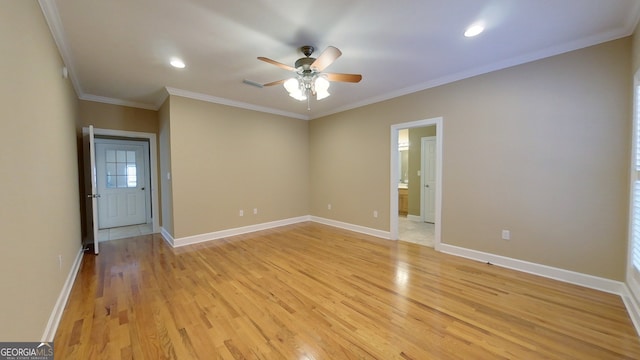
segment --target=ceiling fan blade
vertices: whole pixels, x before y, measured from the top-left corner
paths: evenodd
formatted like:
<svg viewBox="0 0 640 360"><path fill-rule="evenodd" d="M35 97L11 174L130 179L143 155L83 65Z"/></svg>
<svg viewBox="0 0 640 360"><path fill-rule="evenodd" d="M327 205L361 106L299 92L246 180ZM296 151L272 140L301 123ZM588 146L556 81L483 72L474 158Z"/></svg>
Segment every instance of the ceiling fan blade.
<svg viewBox="0 0 640 360"><path fill-rule="evenodd" d="M295 68L268 58L264 57L258 57L257 59L274 65L286 70L295 72Z"/></svg>
<svg viewBox="0 0 640 360"><path fill-rule="evenodd" d="M280 80L264 84L261 86L272 86L282 84L288 79L283 79L281 80Z"/></svg>
<svg viewBox="0 0 640 360"><path fill-rule="evenodd" d="M264 85L260 83L246 79L243 79L243 83L249 85L254 86L260 88L262 88Z"/></svg>
<svg viewBox="0 0 640 360"><path fill-rule="evenodd" d="M359 83L362 79L362 75L358 74L352 74L330 73L324 73L327 77L329 81L344 82Z"/></svg>
<svg viewBox="0 0 640 360"><path fill-rule="evenodd" d="M334 62L337 58L341 56L341 51L335 47L330 46L325 49L315 61L311 64L311 68L319 71L323 70Z"/></svg>

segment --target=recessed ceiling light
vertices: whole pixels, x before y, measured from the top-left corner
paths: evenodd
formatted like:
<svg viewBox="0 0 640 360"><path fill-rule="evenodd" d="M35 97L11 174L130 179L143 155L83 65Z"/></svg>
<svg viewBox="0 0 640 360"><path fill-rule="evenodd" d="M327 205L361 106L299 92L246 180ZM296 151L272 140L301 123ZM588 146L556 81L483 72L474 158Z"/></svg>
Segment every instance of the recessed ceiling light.
<svg viewBox="0 0 640 360"><path fill-rule="evenodd" d="M471 26L464 32L464 36L467 37L473 37L478 35L484 31L484 27L481 25L477 24Z"/></svg>
<svg viewBox="0 0 640 360"><path fill-rule="evenodd" d="M170 63L173 67L178 68L185 68L186 65L185 64L182 60L177 58L172 58L174 59L171 59Z"/></svg>

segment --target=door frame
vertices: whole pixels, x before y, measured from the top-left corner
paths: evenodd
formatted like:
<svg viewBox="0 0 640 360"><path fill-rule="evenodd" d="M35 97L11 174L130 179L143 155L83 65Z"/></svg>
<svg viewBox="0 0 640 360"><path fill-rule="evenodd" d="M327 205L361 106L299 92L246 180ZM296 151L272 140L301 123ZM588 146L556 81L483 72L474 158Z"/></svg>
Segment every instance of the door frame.
<svg viewBox="0 0 640 360"><path fill-rule="evenodd" d="M426 215L426 211L425 190L425 176L423 176L425 173L425 164L426 160L425 155L425 145L427 141L436 141L437 145L437 132L435 136L421 137L421 155L420 164L421 170L420 183L421 181L420 188L421 191L420 196L420 218L422 222L427 222ZM440 184L437 181L437 172L436 174L435 186L437 191ZM437 162L437 152L436 154L436 164Z"/></svg>
<svg viewBox="0 0 640 360"><path fill-rule="evenodd" d="M151 188L150 190L151 204L151 216L153 233L157 233L160 231L159 218L158 179L158 169L157 148L156 133L150 133L130 131L94 128L94 136L105 136L122 138L124 140L148 140L149 144L149 161L150 171L149 176Z"/></svg>
<svg viewBox="0 0 640 360"><path fill-rule="evenodd" d="M442 194L443 186L442 177L443 141L444 137L442 117L426 119L391 125L390 138L390 183L390 240L398 240L398 183L399 179L397 173L399 157L398 142L399 130L431 126L436 126L436 182L440 185L436 187L435 221L434 250L440 250L441 242L441 226Z"/></svg>
<svg viewBox="0 0 640 360"><path fill-rule="evenodd" d="M93 125L87 127L82 128L84 178L85 192L82 196L85 200L86 209L85 220L87 231L86 238L82 239L83 243L83 247L89 244L88 240L92 240L96 256L99 252L99 244L97 218L97 199L96 178L94 130Z"/></svg>

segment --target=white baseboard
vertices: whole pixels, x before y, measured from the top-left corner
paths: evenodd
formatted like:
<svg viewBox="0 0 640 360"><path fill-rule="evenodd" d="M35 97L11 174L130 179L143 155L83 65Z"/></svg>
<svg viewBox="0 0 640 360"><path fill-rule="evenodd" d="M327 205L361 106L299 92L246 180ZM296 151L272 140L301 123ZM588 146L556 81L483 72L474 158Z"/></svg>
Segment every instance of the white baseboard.
<svg viewBox="0 0 640 360"><path fill-rule="evenodd" d="M407 215L407 219L411 221L420 222L422 222L422 217L419 215L409 215L411 214Z"/></svg>
<svg viewBox="0 0 640 360"><path fill-rule="evenodd" d="M390 239L390 232L351 224L314 216L302 216L300 217L292 218L242 227L229 229L208 233L179 238L173 238L166 229L161 228L160 232L164 240L172 247L179 247L208 241L259 231L307 221L312 221L335 227L344 229L369 235L386 239Z"/></svg>
<svg viewBox="0 0 640 360"><path fill-rule="evenodd" d="M565 282L582 286L614 294L621 295L625 286L623 282L608 279L553 267L511 258L493 254L446 244L440 244L438 251L466 258L483 262L489 262L495 265L528 273Z"/></svg>
<svg viewBox="0 0 640 360"><path fill-rule="evenodd" d="M628 277L624 288L624 292L621 296L624 302L627 309L629 315L633 323L637 333L640 335L640 294L634 292L632 289L640 289L640 284L631 277Z"/></svg>
<svg viewBox="0 0 640 360"><path fill-rule="evenodd" d="M311 220L309 216L302 216L300 217L292 218L242 227L229 229L203 234L174 239L165 231L161 233L167 242L174 247L178 247L229 237L273 228L302 222Z"/></svg>
<svg viewBox="0 0 640 360"><path fill-rule="evenodd" d="M41 342L53 342L56 332L66 305L82 261L84 250L81 246L72 265L66 280L61 291L51 314L44 332L41 339Z"/></svg>
<svg viewBox="0 0 640 360"><path fill-rule="evenodd" d="M174 243L175 243L174 239L171 235L164 227L160 227L160 233L162 237L169 246L174 247Z"/></svg>
<svg viewBox="0 0 640 360"><path fill-rule="evenodd" d="M391 239L391 235L389 231L384 231L380 230L357 225L342 222L330 219L322 218L323 217L310 216L310 220L319 223L331 226L348 230L373 236L386 239Z"/></svg>
<svg viewBox="0 0 640 360"><path fill-rule="evenodd" d="M640 335L640 304L637 299L625 283L604 278L529 262L474 250L441 243L437 250L449 254L483 262L489 262L495 265L560 281L614 294L619 295L623 301L637 333ZM640 288L636 284L636 288Z"/></svg>

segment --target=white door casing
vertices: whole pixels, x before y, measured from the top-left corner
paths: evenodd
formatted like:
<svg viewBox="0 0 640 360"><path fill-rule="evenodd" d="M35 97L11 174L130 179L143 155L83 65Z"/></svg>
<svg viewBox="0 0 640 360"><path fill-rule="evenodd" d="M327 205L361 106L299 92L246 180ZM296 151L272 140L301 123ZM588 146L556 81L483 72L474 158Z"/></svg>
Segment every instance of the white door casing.
<svg viewBox="0 0 640 360"><path fill-rule="evenodd" d="M426 137L421 139L421 210L422 222L435 223L435 196L437 184L436 179L437 179L436 172L436 136Z"/></svg>
<svg viewBox="0 0 640 360"><path fill-rule="evenodd" d="M98 199L98 223L100 229L147 223L149 219L148 202L149 204L148 158L144 155L148 154L148 143L136 141L104 139L96 139L96 158L97 188L100 195Z"/></svg>
<svg viewBox="0 0 640 360"><path fill-rule="evenodd" d="M96 180L95 147L94 130L92 125L83 129L83 155L84 159L85 189L86 196L85 200L86 208L87 240L93 242L95 254L99 254L97 200L99 196L97 191Z"/></svg>

